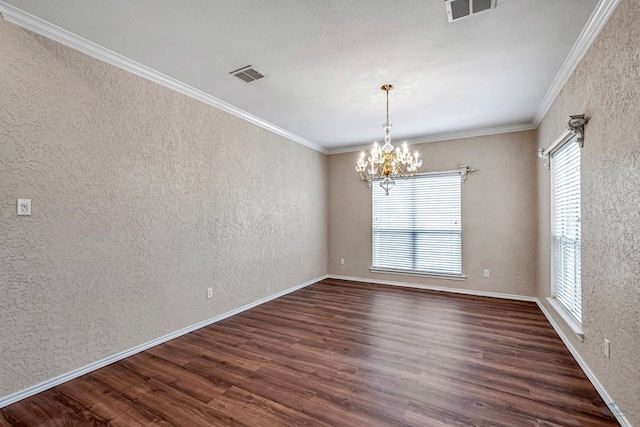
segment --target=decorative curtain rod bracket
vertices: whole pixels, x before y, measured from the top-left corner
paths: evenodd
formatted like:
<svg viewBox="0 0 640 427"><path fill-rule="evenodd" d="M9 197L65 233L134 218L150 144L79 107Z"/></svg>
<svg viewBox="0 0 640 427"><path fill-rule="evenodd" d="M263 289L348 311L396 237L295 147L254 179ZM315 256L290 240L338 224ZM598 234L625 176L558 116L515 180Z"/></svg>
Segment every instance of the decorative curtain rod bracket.
<svg viewBox="0 0 640 427"><path fill-rule="evenodd" d="M463 183L466 182L467 178L467 174L473 172L478 171L478 169L472 168L468 166L460 166L460 168L461 178Z"/></svg>
<svg viewBox="0 0 640 427"><path fill-rule="evenodd" d="M570 116L567 123L567 129L577 135L577 139L576 139L582 149L583 145L584 139L584 124L586 123L584 115L577 115L575 116Z"/></svg>
<svg viewBox="0 0 640 427"><path fill-rule="evenodd" d="M540 148L538 150L538 157L544 160L546 169L550 169L550 156L553 152L575 136L577 136L576 140L582 149L584 142L584 126L586 120L584 115L573 115L568 117L567 127L563 134L558 138L546 149Z"/></svg>

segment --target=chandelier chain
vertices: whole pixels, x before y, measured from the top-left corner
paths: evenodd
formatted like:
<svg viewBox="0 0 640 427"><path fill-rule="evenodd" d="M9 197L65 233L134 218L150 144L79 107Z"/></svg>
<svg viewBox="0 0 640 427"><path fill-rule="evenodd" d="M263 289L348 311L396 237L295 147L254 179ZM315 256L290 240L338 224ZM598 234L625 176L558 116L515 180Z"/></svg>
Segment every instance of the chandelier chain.
<svg viewBox="0 0 640 427"><path fill-rule="evenodd" d="M388 87L385 88L386 94L386 124L388 127L389 123L389 90L392 88L389 84Z"/></svg>

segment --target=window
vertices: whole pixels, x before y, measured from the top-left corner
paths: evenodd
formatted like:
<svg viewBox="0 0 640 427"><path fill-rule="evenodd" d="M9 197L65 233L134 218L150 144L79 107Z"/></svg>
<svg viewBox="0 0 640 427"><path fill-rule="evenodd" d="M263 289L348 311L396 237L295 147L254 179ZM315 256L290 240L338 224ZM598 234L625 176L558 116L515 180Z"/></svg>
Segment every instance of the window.
<svg viewBox="0 0 640 427"><path fill-rule="evenodd" d="M580 174L580 145L573 139L564 145L552 154L552 200L553 218L552 222L553 234L553 286L556 299L560 302L579 323L581 322L581 197Z"/></svg>
<svg viewBox="0 0 640 427"><path fill-rule="evenodd" d="M417 175L407 180L398 180L389 195L385 195L384 190L374 182L373 187L373 270L378 270L460 276L462 274L461 261L461 173L455 173Z"/></svg>

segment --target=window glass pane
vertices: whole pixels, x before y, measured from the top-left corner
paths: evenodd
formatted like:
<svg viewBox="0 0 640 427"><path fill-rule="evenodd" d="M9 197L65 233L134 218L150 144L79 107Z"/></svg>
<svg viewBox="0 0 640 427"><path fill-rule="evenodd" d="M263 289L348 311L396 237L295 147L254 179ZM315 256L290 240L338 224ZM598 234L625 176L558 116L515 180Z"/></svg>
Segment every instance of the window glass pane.
<svg viewBox="0 0 640 427"><path fill-rule="evenodd" d="M388 196L384 194L384 190L374 183L373 188L373 268L408 270L409 271L458 275L462 273L461 262L461 181L460 172L449 174L416 176L407 180L398 180Z"/></svg>
<svg viewBox="0 0 640 427"><path fill-rule="evenodd" d="M580 181L580 148L577 142L571 141L555 152L552 157L553 201L553 225L554 269L553 274L555 297L581 323L581 204Z"/></svg>

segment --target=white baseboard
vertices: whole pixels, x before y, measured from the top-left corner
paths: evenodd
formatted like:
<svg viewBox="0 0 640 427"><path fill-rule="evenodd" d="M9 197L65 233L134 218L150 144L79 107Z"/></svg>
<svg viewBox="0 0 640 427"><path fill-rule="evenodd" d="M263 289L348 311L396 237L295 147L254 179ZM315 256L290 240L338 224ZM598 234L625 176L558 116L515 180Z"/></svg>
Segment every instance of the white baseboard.
<svg viewBox="0 0 640 427"><path fill-rule="evenodd" d="M220 321L280 297L303 288L327 278L329 276L325 275L266 297L233 310L195 324L124 351L100 360L85 366L10 395L0 398L0 409L19 401L93 371L150 348L204 327Z"/></svg>
<svg viewBox="0 0 640 427"><path fill-rule="evenodd" d="M621 408L618 408L615 402L579 354L575 348L559 326L551 314L540 300L536 298L536 303L572 355L576 361L609 408L611 412L616 418L622 427L632 427L631 423L626 418Z"/></svg>
<svg viewBox="0 0 640 427"><path fill-rule="evenodd" d="M439 291L469 295L480 296L533 302L538 302L536 297L482 291L454 288L435 286L409 283L363 278L344 276L329 274L327 278L370 283L393 286L406 287L420 289Z"/></svg>
<svg viewBox="0 0 640 427"><path fill-rule="evenodd" d="M632 427L631 423L627 420L620 408L616 406L615 402L607 392L603 386L573 346L571 342L565 335L549 312L537 297L526 296L479 291L426 285L419 285L410 283L361 278L329 274L327 278L386 285L440 291L462 294L500 298L524 301L528 301L536 303L574 358L578 364L595 388L616 418L622 427Z"/></svg>
<svg viewBox="0 0 640 427"><path fill-rule="evenodd" d="M537 297L533 297L480 291L414 284L336 275L324 275L230 311L187 327L172 333L108 357L78 369L46 381L0 399L0 408L2 408L73 379L150 348L250 309L328 278L403 287L441 291L462 294L536 302L538 306L552 326L585 374L594 386L622 427L632 427L631 423L625 417L606 390L582 358L546 308Z"/></svg>

